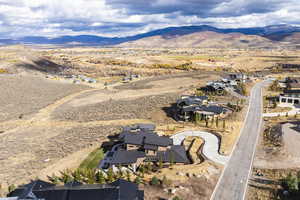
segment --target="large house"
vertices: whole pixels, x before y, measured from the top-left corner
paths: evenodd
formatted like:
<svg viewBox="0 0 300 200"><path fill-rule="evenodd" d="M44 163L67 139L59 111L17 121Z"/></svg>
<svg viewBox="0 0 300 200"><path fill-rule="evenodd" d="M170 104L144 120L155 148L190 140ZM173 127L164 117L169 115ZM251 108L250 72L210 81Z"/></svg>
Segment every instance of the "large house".
<svg viewBox="0 0 300 200"><path fill-rule="evenodd" d="M11 192L5 200L144 200L144 192L138 189L138 185L134 183L120 179L110 184L102 184L84 185L78 182L69 183L63 186L57 186L53 184L39 180L31 182L31 183L18 188L15 191Z"/></svg>
<svg viewBox="0 0 300 200"><path fill-rule="evenodd" d="M283 106L287 106L294 105L296 106L300 104L300 78L287 78L285 82L286 82L286 87L283 91L283 93L279 95L279 101L282 107Z"/></svg>
<svg viewBox="0 0 300 200"><path fill-rule="evenodd" d="M194 117L198 114L201 118L214 117L218 117L222 118L226 116L230 111L230 110L222 106L210 104L208 102L208 98L205 96L187 96L189 97L184 96L184 98L182 97L178 100L177 101L176 113L176 117L178 120L187 121L191 121L196 118Z"/></svg>
<svg viewBox="0 0 300 200"><path fill-rule="evenodd" d="M142 163L151 162L176 163L187 164L189 163L184 146L178 145L173 145L173 141L171 138L164 136L160 136L154 132L155 127L152 125L140 124L135 126L129 127L124 127L118 138L119 142L114 146L111 151L107 152L104 159L100 163L99 167L105 170L109 168L117 169L119 167L125 167L135 172Z"/></svg>

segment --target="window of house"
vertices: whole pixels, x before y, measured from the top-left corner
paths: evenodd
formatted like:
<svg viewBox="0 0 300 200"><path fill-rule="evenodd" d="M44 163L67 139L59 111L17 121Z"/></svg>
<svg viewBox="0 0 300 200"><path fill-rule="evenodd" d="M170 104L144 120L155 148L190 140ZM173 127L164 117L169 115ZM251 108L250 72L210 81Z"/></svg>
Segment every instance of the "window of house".
<svg viewBox="0 0 300 200"><path fill-rule="evenodd" d="M297 98L295 101L294 99L294 104L299 104L299 100Z"/></svg>
<svg viewBox="0 0 300 200"><path fill-rule="evenodd" d="M288 99L288 103L293 103L293 99Z"/></svg>
<svg viewBox="0 0 300 200"><path fill-rule="evenodd" d="M286 98L282 98L281 101L281 102L286 103Z"/></svg>

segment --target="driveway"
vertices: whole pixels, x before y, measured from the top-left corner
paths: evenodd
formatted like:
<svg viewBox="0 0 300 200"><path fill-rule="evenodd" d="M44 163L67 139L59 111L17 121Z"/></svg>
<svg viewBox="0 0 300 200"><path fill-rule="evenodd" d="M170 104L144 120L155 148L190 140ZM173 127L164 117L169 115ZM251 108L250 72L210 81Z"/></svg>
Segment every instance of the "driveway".
<svg viewBox="0 0 300 200"><path fill-rule="evenodd" d="M218 137L211 133L200 131L184 131L174 135L171 137L173 140L174 145L181 145L183 141L186 137L192 136L197 137L201 137L204 141L204 145L202 150L202 154L208 159L214 162L225 165L227 162L229 158L228 156L224 156L219 154L219 150L220 142Z"/></svg>

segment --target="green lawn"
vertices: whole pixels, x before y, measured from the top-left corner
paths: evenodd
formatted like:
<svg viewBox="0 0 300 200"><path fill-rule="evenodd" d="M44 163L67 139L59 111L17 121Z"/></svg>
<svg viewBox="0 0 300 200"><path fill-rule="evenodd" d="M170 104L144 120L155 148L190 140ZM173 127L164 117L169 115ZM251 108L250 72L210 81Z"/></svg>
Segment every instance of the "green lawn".
<svg viewBox="0 0 300 200"><path fill-rule="evenodd" d="M93 169L97 168L98 165L101 159L102 160L104 158L104 154L103 149L99 148L96 149L88 155L88 157L80 164L79 168L84 168Z"/></svg>

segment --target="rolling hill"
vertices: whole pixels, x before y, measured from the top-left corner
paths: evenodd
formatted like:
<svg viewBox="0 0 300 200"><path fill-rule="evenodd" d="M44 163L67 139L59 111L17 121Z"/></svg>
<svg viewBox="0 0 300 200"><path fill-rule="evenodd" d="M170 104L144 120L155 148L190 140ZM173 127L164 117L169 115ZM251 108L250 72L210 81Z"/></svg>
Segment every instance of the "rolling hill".
<svg viewBox="0 0 300 200"><path fill-rule="evenodd" d="M262 27L227 29L222 29L205 25L199 26L192 26L170 27L132 36L124 37L102 37L91 35L65 36L55 38L39 37L33 36L14 39L6 38L0 38L0 44L44 44L67 45L85 45L110 46L114 45L123 46L137 45L146 46L168 46L172 47L187 46L221 47L222 48L227 46L244 47L268 46L274 44L278 45L281 41L287 43L293 43L295 42L299 44L299 39L300 27L297 27L289 25L278 25Z"/></svg>
<svg viewBox="0 0 300 200"><path fill-rule="evenodd" d="M192 47L213 48L247 48L251 47L256 48L266 48L271 46L275 44L275 42L263 37L255 35L247 35L240 33L230 33L226 34L209 31L203 31L205 32L192 33L187 35L165 36L157 36L149 37L142 39L134 41L123 43L117 46L126 47L172 47L176 48L181 47Z"/></svg>

